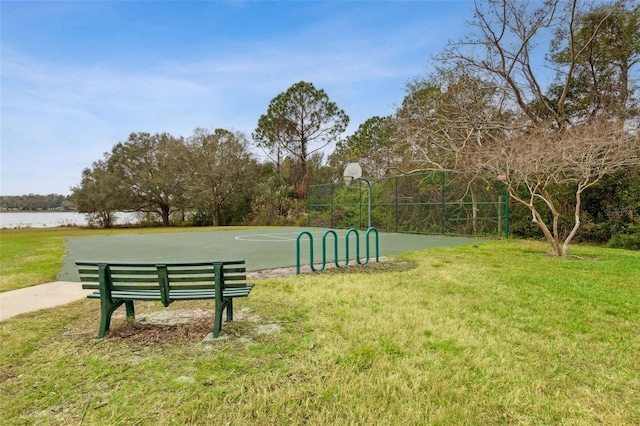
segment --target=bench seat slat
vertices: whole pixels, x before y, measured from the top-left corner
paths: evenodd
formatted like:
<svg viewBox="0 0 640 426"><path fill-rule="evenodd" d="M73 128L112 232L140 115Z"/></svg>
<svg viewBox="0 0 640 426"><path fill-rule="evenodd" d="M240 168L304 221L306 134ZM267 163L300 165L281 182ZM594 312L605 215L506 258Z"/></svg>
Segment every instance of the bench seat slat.
<svg viewBox="0 0 640 426"><path fill-rule="evenodd" d="M233 275L229 275L225 274L225 281L237 281L246 280L246 275L239 275L235 276Z"/></svg>
<svg viewBox="0 0 640 426"><path fill-rule="evenodd" d="M96 285L91 285L83 284L82 287L83 289L88 290L97 290L99 289L99 285L95 284Z"/></svg>
<svg viewBox="0 0 640 426"><path fill-rule="evenodd" d="M246 268L244 267L225 267L223 268L226 275L228 272L229 274L238 273L242 273L246 272Z"/></svg>
<svg viewBox="0 0 640 426"><path fill-rule="evenodd" d="M206 284L198 285L194 284L190 285L172 285L170 291L189 291L213 288L210 283L204 283ZM246 283L244 284L229 284L225 286L225 290L230 290L238 288L242 289L247 288L251 289L255 285L252 283ZM159 291L157 286L144 286L146 287L138 286L129 286L126 290L134 290L136 291L145 289ZM81 288L90 290L99 289L98 283L92 284L83 283ZM117 287L121 289L122 285Z"/></svg>

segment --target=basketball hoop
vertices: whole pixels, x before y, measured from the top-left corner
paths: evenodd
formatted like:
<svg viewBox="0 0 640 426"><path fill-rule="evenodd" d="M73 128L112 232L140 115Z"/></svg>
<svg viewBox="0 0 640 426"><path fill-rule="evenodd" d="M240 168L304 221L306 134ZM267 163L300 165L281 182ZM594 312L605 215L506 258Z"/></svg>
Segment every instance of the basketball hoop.
<svg viewBox="0 0 640 426"><path fill-rule="evenodd" d="M346 167L343 174L345 183L347 187L350 187L351 183L356 180L362 177L362 171L361 166L357 163L349 163Z"/></svg>

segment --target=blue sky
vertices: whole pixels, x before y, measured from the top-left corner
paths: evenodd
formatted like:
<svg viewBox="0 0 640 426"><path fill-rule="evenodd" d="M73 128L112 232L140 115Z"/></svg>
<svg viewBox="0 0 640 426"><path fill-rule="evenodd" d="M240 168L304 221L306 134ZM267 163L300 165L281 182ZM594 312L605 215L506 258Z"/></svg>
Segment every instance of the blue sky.
<svg viewBox="0 0 640 426"><path fill-rule="evenodd" d="M79 184L82 171L133 132L166 132L188 138L196 127L234 129L250 135L271 99L298 81L307 81L322 89L351 117L346 136L371 116L391 114L402 101L406 82L433 70L430 58L444 48L448 40L459 40L469 29L464 25L472 16L473 1L284 1L139 1L0 1L1 36L1 172L0 195L70 193L70 188Z"/></svg>

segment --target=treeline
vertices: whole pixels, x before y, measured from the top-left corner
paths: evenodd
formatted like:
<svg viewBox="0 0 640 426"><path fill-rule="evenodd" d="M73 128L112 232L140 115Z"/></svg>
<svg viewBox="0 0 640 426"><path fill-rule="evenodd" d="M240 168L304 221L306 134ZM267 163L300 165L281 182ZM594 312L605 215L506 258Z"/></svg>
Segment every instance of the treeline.
<svg viewBox="0 0 640 426"><path fill-rule="evenodd" d="M69 196L54 194L43 195L33 194L27 194L29 195L9 196L0 196L0 210L37 211L72 211L76 209Z"/></svg>
<svg viewBox="0 0 640 426"><path fill-rule="evenodd" d="M105 227L113 227L116 211L133 211L156 216L164 227L172 224L201 225L257 224L262 225L296 225L306 223L306 192L312 176L318 183L332 178L334 168L324 164L321 149L336 141L348 123L348 116L332 102L324 91L307 82L298 82L273 99L266 114L261 117L252 139L271 159L260 163L252 151L249 138L246 134L223 129L196 129L191 136L186 137L167 134L132 133L126 141L118 143L104 157L83 171L80 185L73 188L71 197L79 212L88 213L91 223Z"/></svg>
<svg viewBox="0 0 640 426"><path fill-rule="evenodd" d="M242 133L219 129L212 131L197 129L187 138L166 134L132 133L126 141L116 144L110 152L83 172L80 185L73 188L71 198L79 212L87 213L92 224L103 227L115 226L115 213L119 211L141 212L148 221L157 220L162 226L179 225L222 225L245 224L268 225L306 225L304 194L297 194L293 184L299 175L299 168L291 158L284 158L279 163L259 162L251 151L247 137ZM307 165L309 172L317 177L323 176L322 155L316 154L308 158Z"/></svg>
<svg viewBox="0 0 640 426"><path fill-rule="evenodd" d="M478 194L474 188L491 187L497 180L507 189L512 205L511 230L519 236L544 236L556 256L567 255L569 244L576 239L611 243L623 247L640 248L640 120L637 71L640 60L640 4L623 0L593 5L578 0L526 3L516 0L474 2L475 12L469 33L459 41L451 41L434 60L437 71L408 83L404 100L393 115L368 118L350 137L342 137L350 118L322 90L302 81L273 98L251 135L225 130L197 130L189 137L162 134L135 133L83 172L81 184L73 190L72 199L78 210L90 214L100 226L112 226L114 211L136 211L156 215L164 226L174 223L207 224L306 224L305 199L309 184L338 181L346 163L358 161L368 179L435 170L455 171L469 182L461 192L472 201L468 214L477 215ZM537 63L541 44L552 33L544 68ZM269 159L260 163L249 148L253 145L262 149ZM337 148L325 158L322 152L334 142ZM549 70L554 70L553 80L547 85Z"/></svg>

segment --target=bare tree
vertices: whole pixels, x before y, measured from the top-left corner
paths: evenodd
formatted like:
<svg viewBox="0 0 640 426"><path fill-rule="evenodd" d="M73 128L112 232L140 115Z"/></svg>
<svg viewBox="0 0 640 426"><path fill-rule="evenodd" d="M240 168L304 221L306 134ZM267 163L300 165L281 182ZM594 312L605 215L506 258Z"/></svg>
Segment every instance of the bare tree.
<svg viewBox="0 0 640 426"><path fill-rule="evenodd" d="M478 165L506 183L511 197L528 208L534 222L541 230L552 248L552 254L556 256L567 256L569 246L580 226L581 201L584 191L598 182L604 177L627 167L640 165L640 141L637 135L626 133L615 123L603 121L596 124L574 127L561 132L546 128L538 127L515 137L505 138L502 144L483 149L477 153ZM573 203L568 211L562 208L566 190L573 191ZM572 224L571 228L564 231L559 227L563 215L568 217L565 221Z"/></svg>
<svg viewBox="0 0 640 426"><path fill-rule="evenodd" d="M640 5L636 1L618 0L610 3L600 4L593 9L578 15L575 26L558 28L551 44L551 51L548 57L556 69L558 84L552 84L549 90L550 102L556 102L564 92L566 99L564 107L572 122L589 121L596 120L604 116L611 120L618 120L622 123L632 115L638 112L637 99L634 98L633 77L634 70L640 62ZM568 92L566 88L566 71L571 65L575 69Z"/></svg>
<svg viewBox="0 0 640 426"><path fill-rule="evenodd" d="M404 158L396 167L404 173L426 170L461 170L468 169L470 157L469 152L504 134L505 128L514 126L513 122L503 114L500 97L496 86L491 83L470 75L441 70L438 74L426 80L418 80L409 84L405 98L395 117L395 133L393 137L398 145L409 145L405 150L411 153L411 158Z"/></svg>
<svg viewBox="0 0 640 426"><path fill-rule="evenodd" d="M490 170L490 176L503 176L513 198L529 208L534 223L538 225L551 245L553 254L560 256L567 255L569 245L579 228L582 197L585 190L600 181L602 177L626 167L640 165L636 134L625 133L625 127L605 115L601 117L593 116L588 109L578 111L572 98L585 66L585 59L602 30L625 5L624 0L599 5L596 13L592 13L595 2L568 0L533 2L521 0L489 0L475 3L475 14L471 24L474 31L461 41L451 44L439 58L445 67L490 83L497 91L488 104L490 110L501 112L487 116L486 111L465 108L468 129L497 129L497 132L475 132L478 142L461 144L462 138L455 138L455 144L449 146L449 152L459 152L465 163L480 173ZM538 66L542 52L539 46L540 40L551 34L565 34L562 48L555 39L551 50L560 53L555 55L556 78L551 93L547 94L544 82L544 69ZM635 38L626 36L627 32L609 32L607 40L622 44L630 52L635 52ZM561 218L571 210L570 229L561 230ZM447 133L459 122L445 124Z"/></svg>
<svg viewBox="0 0 640 426"><path fill-rule="evenodd" d="M460 179L455 182L466 182L466 185L459 185L456 191L461 208L471 199L470 217L473 231L477 231L477 219L479 208L477 201L479 196L478 189L484 187L477 184L484 176L476 166L475 152L502 140L506 133L518 127L503 109L501 94L495 85L478 77L452 70L440 70L438 74L426 80L417 80L408 85L408 93L395 117L395 133L393 137L397 142L396 146L407 146L405 157L395 166L404 173L432 170L455 170Z"/></svg>
<svg viewBox="0 0 640 426"><path fill-rule="evenodd" d="M490 79L503 90L504 96L534 127L550 120L558 128L563 128L569 124L567 106L574 88L578 70L593 43L612 16L624 7L625 1L616 1L599 7L597 14L589 14L596 2L580 0L561 0L534 2L523 0L490 0L475 2L474 18L470 23L474 31L464 39L449 46L439 59L453 67L467 70L486 79ZM562 39L566 40L561 57L556 56L554 66L560 65L562 69L556 69L557 75L552 99L547 95L543 69L539 67L541 53L539 40L553 33L562 35ZM591 32L584 30L584 16L590 16ZM636 43L631 36L626 42Z"/></svg>

